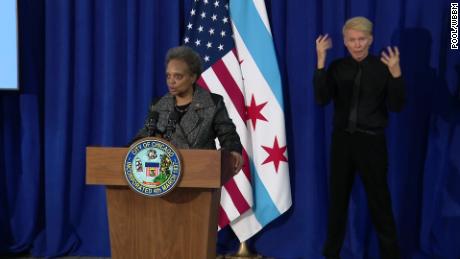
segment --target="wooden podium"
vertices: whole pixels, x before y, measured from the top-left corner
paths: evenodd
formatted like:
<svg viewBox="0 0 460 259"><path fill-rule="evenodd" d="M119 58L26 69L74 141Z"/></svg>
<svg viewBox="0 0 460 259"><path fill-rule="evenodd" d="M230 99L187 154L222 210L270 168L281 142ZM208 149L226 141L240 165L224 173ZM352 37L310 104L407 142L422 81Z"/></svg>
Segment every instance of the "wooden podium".
<svg viewBox="0 0 460 259"><path fill-rule="evenodd" d="M182 178L174 190L164 196L157 198L142 196L129 188L124 176L123 165L128 148L118 148L86 147L86 183L94 185L106 185L106 190L110 232L111 254L113 259L141 259L146 258L187 259L216 258L217 215L220 198L220 187L233 175L230 156L228 152L209 150L179 150L182 160Z"/></svg>

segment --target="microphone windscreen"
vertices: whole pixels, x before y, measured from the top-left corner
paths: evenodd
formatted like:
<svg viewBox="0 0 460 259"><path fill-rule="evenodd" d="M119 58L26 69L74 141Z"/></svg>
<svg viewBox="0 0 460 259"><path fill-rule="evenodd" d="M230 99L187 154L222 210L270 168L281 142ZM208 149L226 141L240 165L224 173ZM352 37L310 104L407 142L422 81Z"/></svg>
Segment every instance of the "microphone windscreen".
<svg viewBox="0 0 460 259"><path fill-rule="evenodd" d="M156 122L157 122L159 117L159 113L155 111L154 110L151 114L150 119L151 119Z"/></svg>
<svg viewBox="0 0 460 259"><path fill-rule="evenodd" d="M149 136L154 136L156 131L157 131L156 125L158 121L159 115L159 113L155 111L154 111L150 113L149 114L148 119L145 126L146 126L148 133Z"/></svg>

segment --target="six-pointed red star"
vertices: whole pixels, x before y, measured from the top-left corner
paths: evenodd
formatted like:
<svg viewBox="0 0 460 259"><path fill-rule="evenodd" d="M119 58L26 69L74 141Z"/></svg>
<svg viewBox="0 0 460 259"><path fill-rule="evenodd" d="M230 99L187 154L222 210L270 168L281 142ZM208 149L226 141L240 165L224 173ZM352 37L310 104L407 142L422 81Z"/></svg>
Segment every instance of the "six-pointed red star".
<svg viewBox="0 0 460 259"><path fill-rule="evenodd" d="M268 120L261 114L261 111L268 102L263 103L258 105L255 103L255 99L253 94L251 98L251 105L246 107L247 111L247 118L246 120L250 119L252 121L253 129L254 131L256 127L257 120L261 120L266 121Z"/></svg>
<svg viewBox="0 0 460 259"><path fill-rule="evenodd" d="M288 162L287 158L284 155L285 152L287 148L287 146L281 147L279 147L278 141L276 135L275 137L274 144L272 148L264 146L261 147L268 153L268 156L262 164L267 164L265 163L273 162L276 170L276 174L278 171L279 165L281 161Z"/></svg>

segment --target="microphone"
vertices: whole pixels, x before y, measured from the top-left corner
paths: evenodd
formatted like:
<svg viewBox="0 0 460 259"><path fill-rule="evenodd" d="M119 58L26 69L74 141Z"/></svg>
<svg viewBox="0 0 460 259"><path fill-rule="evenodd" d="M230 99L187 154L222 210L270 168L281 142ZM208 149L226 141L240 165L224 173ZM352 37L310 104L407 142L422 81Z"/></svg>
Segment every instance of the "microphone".
<svg viewBox="0 0 460 259"><path fill-rule="evenodd" d="M147 130L148 134L148 136L155 136L157 130L156 126L158 121L159 115L159 113L155 111L154 111L150 113L146 121L145 126Z"/></svg>
<svg viewBox="0 0 460 259"><path fill-rule="evenodd" d="M144 126L136 135L131 141L129 145L131 145L135 142L142 138L156 136L154 135L160 132L157 128L157 124L159 116L159 113L155 111L151 112L149 112L147 118L145 119Z"/></svg>
<svg viewBox="0 0 460 259"><path fill-rule="evenodd" d="M176 123L177 123L179 119L179 115L178 112L174 111L169 114L166 128L166 132L164 136L164 137L167 141L171 141L172 135L174 132L176 127Z"/></svg>

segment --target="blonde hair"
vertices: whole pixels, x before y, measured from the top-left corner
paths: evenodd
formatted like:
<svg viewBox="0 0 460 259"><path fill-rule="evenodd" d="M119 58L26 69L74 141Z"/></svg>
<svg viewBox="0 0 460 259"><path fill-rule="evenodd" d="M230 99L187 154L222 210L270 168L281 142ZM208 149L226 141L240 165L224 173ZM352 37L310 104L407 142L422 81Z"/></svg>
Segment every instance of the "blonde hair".
<svg viewBox="0 0 460 259"><path fill-rule="evenodd" d="M342 32L344 35L346 30L350 30L351 29L364 32L370 34L368 35L372 35L373 25L373 23L368 19L362 16L356 16L358 17L354 17L347 20L343 27Z"/></svg>

